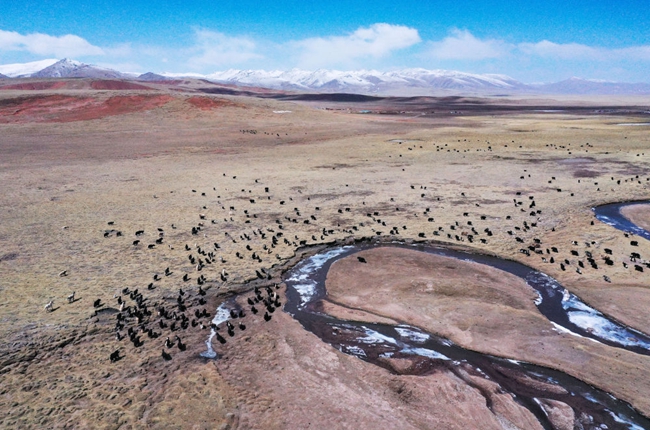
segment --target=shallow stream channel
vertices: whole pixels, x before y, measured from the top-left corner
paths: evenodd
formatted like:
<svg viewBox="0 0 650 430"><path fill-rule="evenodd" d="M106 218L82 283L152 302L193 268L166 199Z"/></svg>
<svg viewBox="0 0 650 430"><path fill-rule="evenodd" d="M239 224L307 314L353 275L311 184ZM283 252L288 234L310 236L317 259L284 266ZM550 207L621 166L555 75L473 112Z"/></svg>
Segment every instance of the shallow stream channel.
<svg viewBox="0 0 650 430"><path fill-rule="evenodd" d="M481 384L472 383L472 378L483 378L499 385L500 392L510 394L514 400L529 410L546 430L554 428L546 407L550 402L559 401L571 407L575 415L575 428L590 429L650 429L650 420L627 403L562 371L511 359L493 356L466 349L447 339L413 326L372 323L339 319L323 312L322 300L326 298L325 280L332 264L338 260L373 247L394 246L487 265L520 277L537 292L536 307L558 330L639 354L650 355L650 336L623 325L586 304L548 275L514 261L432 245L392 243L368 243L333 247L306 258L285 273L283 279L287 287L287 301L284 310L294 317L304 328L340 351L399 374L426 375L438 371L451 372L481 392ZM597 218L617 228L650 239L650 233L637 227L621 215L620 204L593 208ZM406 370L396 370L390 363L390 359L408 359L414 364ZM228 318L227 309L222 309L214 320ZM488 408L492 408L489 393L483 393Z"/></svg>
<svg viewBox="0 0 650 430"><path fill-rule="evenodd" d="M395 372L385 358L408 358L418 364L409 368L409 373L424 375L442 368L458 375L464 372L496 382L504 392L510 393L516 401L532 412L544 428L553 429L544 406L546 400L555 400L570 405L576 416L576 428L609 428L650 429L650 420L639 413L628 404L603 391L560 371L515 360L497 357L465 349L446 339L413 326L381 324L341 320L321 312L322 307L319 302L326 296L325 280L330 267L335 261L371 247L388 245L363 244L333 248L307 258L287 272L284 277L287 288L287 302L285 309L309 331L341 351ZM640 354L650 355L650 336L616 322L583 302L550 276L519 263L490 256L430 246L391 244L415 250L487 265L521 277L538 293L536 304L539 310L557 329ZM650 239L650 233L636 226L619 213L624 203L593 208L597 218L617 228Z"/></svg>

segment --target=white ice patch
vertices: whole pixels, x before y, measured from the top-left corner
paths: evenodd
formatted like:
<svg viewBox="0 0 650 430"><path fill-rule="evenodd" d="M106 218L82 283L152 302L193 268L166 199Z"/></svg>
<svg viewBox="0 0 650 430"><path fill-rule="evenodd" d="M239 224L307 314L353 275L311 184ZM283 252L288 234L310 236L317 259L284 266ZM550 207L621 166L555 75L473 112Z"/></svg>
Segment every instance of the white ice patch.
<svg viewBox="0 0 650 430"><path fill-rule="evenodd" d="M413 355L417 355L422 356L433 359L450 360L447 356L432 350L424 348L415 348L407 347L402 350L402 352Z"/></svg>
<svg viewBox="0 0 650 430"><path fill-rule="evenodd" d="M633 330L619 325L609 320L601 313L582 302L574 295L570 294L568 300L563 300L562 305L568 315L570 321L578 327L603 339L622 345L632 347L639 347L650 350L650 343L645 342L637 338Z"/></svg>
<svg viewBox="0 0 650 430"><path fill-rule="evenodd" d="M597 218L602 222L611 226L616 226L617 224L615 221L608 217L604 215L598 215Z"/></svg>
<svg viewBox="0 0 650 430"><path fill-rule="evenodd" d="M398 345L398 341L390 337L384 335L374 330L369 329L365 327L361 327L364 329L365 336L357 338L357 340L363 343L370 344L380 344L385 343L387 344Z"/></svg>
<svg viewBox="0 0 650 430"><path fill-rule="evenodd" d="M293 284L293 288L299 293L300 297L300 307L301 307L308 303L312 299L315 294L316 290L316 282L312 283L298 284Z"/></svg>
<svg viewBox="0 0 650 430"><path fill-rule="evenodd" d="M311 275L325 264L331 259L337 257L350 249L350 246L333 249L327 252L309 257L297 265L292 271L292 275L287 280L300 295L300 308L311 301L316 292L317 284L316 280L311 279Z"/></svg>
<svg viewBox="0 0 650 430"><path fill-rule="evenodd" d="M633 330L625 327L607 319L603 314L587 305L576 296L561 286L555 279L541 272L532 272L526 277L526 281L544 287L546 293L551 297L557 293L562 294L561 304L568 317L570 322L576 326L600 339L608 341L623 346L641 347L650 350L650 344L639 339ZM569 334L580 337L584 337L574 332L551 321L556 331ZM541 296L535 303L537 304L541 303ZM597 341L597 340L590 338L590 340Z"/></svg>
<svg viewBox="0 0 650 430"><path fill-rule="evenodd" d="M212 341L216 333L214 330L211 330L211 333L208 338L205 342L207 349L206 351L199 354L203 357L208 358L216 358L218 354L214 350L212 346Z"/></svg>
<svg viewBox="0 0 650 430"><path fill-rule="evenodd" d="M533 399L540 407L546 416L548 417L548 413L545 406L542 404L538 398L533 398Z"/></svg>
<svg viewBox="0 0 650 430"><path fill-rule="evenodd" d="M571 310L599 313L599 312L592 308L587 305L583 302L576 296L572 294L565 290L565 293L563 295L562 305L563 309L567 310L567 311Z"/></svg>
<svg viewBox="0 0 650 430"><path fill-rule="evenodd" d="M625 329L611 322L606 319L594 314L585 312L569 312L569 320L574 324L589 332L593 333L599 337L618 344L633 347L641 347L645 349L650 349L650 344L641 341Z"/></svg>
<svg viewBox="0 0 650 430"><path fill-rule="evenodd" d="M548 297L553 297L558 292L562 292L567 291L555 279L543 273L534 271L526 275L525 282L535 290L537 297L534 301L535 305L537 306L542 305L543 299L542 293L532 285L537 285L543 287Z"/></svg>
<svg viewBox="0 0 650 430"><path fill-rule="evenodd" d="M217 308L215 316L212 321L213 324L218 325L228 320L230 316L229 310L225 307L226 303L223 303ZM216 334L215 330L211 328L211 332L205 343L208 350L200 354L202 357L211 358L216 358L217 354L212 347L212 341Z"/></svg>
<svg viewBox="0 0 650 430"><path fill-rule="evenodd" d="M274 109L273 113L280 114L292 113L292 111L288 110L279 110L275 111Z"/></svg>
<svg viewBox="0 0 650 430"><path fill-rule="evenodd" d="M600 221L613 227L623 231L632 233L643 237L650 240L650 233L644 229L632 223L625 219L626 222L620 221L616 219L613 219L605 215L597 214L596 216ZM625 218L621 216L621 218Z"/></svg>
<svg viewBox="0 0 650 430"><path fill-rule="evenodd" d="M357 340L363 343L370 344L388 344L396 346L400 348L399 351L405 354L413 355L417 355L433 359L449 360L449 358L442 354L427 348L415 348L410 346L390 337L384 335L374 330L369 329L364 326L365 337L359 337Z"/></svg>
<svg viewBox="0 0 650 430"><path fill-rule="evenodd" d="M346 352L359 357L365 357L367 356L365 352L362 348L355 346L343 346L343 348Z"/></svg>
<svg viewBox="0 0 650 430"><path fill-rule="evenodd" d="M428 334L419 332L414 330L410 328L402 327L395 327L395 329L401 336L410 340L414 342L422 343L431 338Z"/></svg>
<svg viewBox="0 0 650 430"><path fill-rule="evenodd" d="M614 420L619 423L627 425L628 429L633 430L644 430L642 427L637 425L633 423L628 420L624 419L610 411L608 411Z"/></svg>
<svg viewBox="0 0 650 430"><path fill-rule="evenodd" d="M566 302L571 299L571 295L569 291L565 289L563 292L563 295L562 302Z"/></svg>
<svg viewBox="0 0 650 430"><path fill-rule="evenodd" d="M584 337L578 334L573 332L562 326L552 321L550 321L553 326L554 326L554 330L560 333L564 333L572 335L577 337L584 338Z"/></svg>
<svg viewBox="0 0 650 430"><path fill-rule="evenodd" d="M554 291L564 292L564 288L558 283L559 282L545 273L533 271L527 275L525 279L528 285L532 287L531 283L532 284L540 285L546 287L546 290L551 297L554 295L553 292Z"/></svg>
<svg viewBox="0 0 650 430"><path fill-rule="evenodd" d="M230 319L230 310L226 307L226 303L222 303L217 309L214 317L212 321L213 324L218 325Z"/></svg>

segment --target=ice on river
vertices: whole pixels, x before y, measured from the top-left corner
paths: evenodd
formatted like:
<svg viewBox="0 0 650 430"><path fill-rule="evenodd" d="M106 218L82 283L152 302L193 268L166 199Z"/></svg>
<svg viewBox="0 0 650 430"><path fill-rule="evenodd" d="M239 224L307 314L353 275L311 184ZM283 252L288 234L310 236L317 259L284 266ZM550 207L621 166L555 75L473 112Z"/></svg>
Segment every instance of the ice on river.
<svg viewBox="0 0 650 430"><path fill-rule="evenodd" d="M431 338L428 334L417 331L410 327L406 326L399 326L394 329L403 337L413 342L422 343L426 341Z"/></svg>
<svg viewBox="0 0 650 430"><path fill-rule="evenodd" d="M415 347L403 342L375 331L364 326L362 328L364 331L364 337L358 337L357 340L366 344L378 344L391 345L398 348L397 351L405 354L422 356L432 359L449 360L448 357L436 351L427 348ZM425 341L422 337L423 333L419 333L399 327L396 329L401 336L400 330L419 335L417 342L421 343Z"/></svg>
<svg viewBox="0 0 650 430"><path fill-rule="evenodd" d="M300 308L310 302L316 293L317 285L317 280L313 279L313 274L331 259L344 253L353 247L346 246L344 247L336 248L323 253L312 256L299 263L292 271L292 275L287 280L300 295Z"/></svg>
<svg viewBox="0 0 650 430"><path fill-rule="evenodd" d="M218 325L226 321L230 318L230 314L225 302L217 308L216 313L212 321L213 324ZM215 330L211 328L211 332L205 343L208 350L200 354L202 357L211 358L216 358L217 354L212 347L212 341L216 334Z"/></svg>
<svg viewBox="0 0 650 430"><path fill-rule="evenodd" d="M641 334L630 328L618 324L606 318L603 314L587 305L576 296L570 293L568 293L563 296L562 305L563 309L567 312L570 322L584 330L602 339L618 344L630 347L640 347L650 351L650 343L643 341L637 336Z"/></svg>

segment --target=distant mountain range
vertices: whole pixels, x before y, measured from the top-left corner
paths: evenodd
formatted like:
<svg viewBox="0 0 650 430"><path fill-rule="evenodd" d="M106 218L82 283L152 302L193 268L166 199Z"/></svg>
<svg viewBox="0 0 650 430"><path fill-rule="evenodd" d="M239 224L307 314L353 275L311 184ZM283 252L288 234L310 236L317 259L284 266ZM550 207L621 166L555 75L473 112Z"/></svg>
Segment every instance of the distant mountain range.
<svg viewBox="0 0 650 430"><path fill-rule="evenodd" d="M502 92L525 89L525 85L505 75L483 75L441 70L407 69L390 72L368 71L342 71L326 70L306 71L295 69L288 71L240 70L229 70L208 75L204 78L221 83L252 86L286 90L294 90L328 92L344 92L368 94L396 94L407 95L406 93L420 94L424 90L447 90L454 92L487 90Z"/></svg>
<svg viewBox="0 0 650 430"><path fill-rule="evenodd" d="M100 78L157 81L178 78L195 78L233 85L258 87L282 90L320 92L328 93L339 92L361 94L410 96L414 95L459 94L489 94L493 95L532 94L628 95L632 94L645 95L650 94L650 83L621 83L573 78L554 83L538 84L525 84L505 75L493 74L474 74L455 71L416 69L406 69L389 72L381 72L372 70L348 71L325 70L307 71L295 69L286 71L242 70L228 70L206 75L190 73L146 73L141 75L121 72L68 59L58 60L53 59L21 64L0 65L0 74L12 78Z"/></svg>
<svg viewBox="0 0 650 430"><path fill-rule="evenodd" d="M29 77L38 78L123 78L126 76L123 73L109 69L102 68L67 59L63 59L37 72L30 74Z"/></svg>

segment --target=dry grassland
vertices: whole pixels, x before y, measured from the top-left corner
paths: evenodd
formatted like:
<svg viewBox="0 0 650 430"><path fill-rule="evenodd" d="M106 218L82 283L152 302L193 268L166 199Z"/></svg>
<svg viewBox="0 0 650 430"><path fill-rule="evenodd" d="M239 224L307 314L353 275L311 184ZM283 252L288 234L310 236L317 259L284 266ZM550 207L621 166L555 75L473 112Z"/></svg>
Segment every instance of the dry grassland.
<svg viewBox="0 0 650 430"><path fill-rule="evenodd" d="M261 267L276 281L301 246L354 238L380 237L460 243L479 251L517 260L552 276L593 307L630 326L650 334L647 311L650 306L650 274L623 267L633 250L650 259L650 243L641 239L635 248L623 233L595 220L591 207L607 202L650 199L650 135L647 128L616 125L643 120L638 114L588 112L603 109L604 100L507 100L522 109L494 115L477 113L438 116L357 114L362 104L338 105L344 110L325 110L317 103L296 103L249 97L209 96L160 85L138 109L109 112L116 96L143 99L143 91L71 89L32 91L6 90L0 94L0 121L0 334L0 428L324 428L442 428L508 427L486 411L471 413L484 399L441 374L418 377L395 375L326 346L286 314L277 311L270 323L250 315L246 329L216 348L222 359L201 359L208 330L193 328L181 332L187 351L170 350L172 361L161 359L164 337L144 340L142 348L114 338L116 295L125 287L142 291L149 300L173 306L180 287L197 300L196 278L204 273L209 313L233 293L250 291ZM419 258L400 253L379 280L382 292L360 304L353 298L365 293L363 280L373 275L342 264L331 287L336 299L443 335L468 348L562 369L620 397L650 417L650 389L644 378L650 370L649 358L554 331L533 305L534 295L519 280L508 281L502 274L446 269L444 264L418 275L418 282L432 282L435 294L421 301L412 271ZM82 97L81 112L48 113L42 109L16 110L16 97ZM615 264L576 273L573 249L599 256L610 247ZM544 248L557 246L556 260L572 260L568 270L518 251L538 238ZM198 273L187 254L197 256L196 245L216 253L216 260ZM533 112L525 107L532 104L582 106L584 113ZM630 217L647 226L648 209L639 207ZM631 99L611 103L648 108L649 100ZM108 356L119 347L123 359L111 364ZM510 420L524 429L531 421L525 416ZM269 238L281 230L284 234L274 248ZM148 249L159 237L159 228L164 231L163 243ZM74 290L77 300L69 304L65 299ZM190 231L201 222L205 224L195 236ZM92 305L97 298L105 305L97 310ZM469 244L472 226L479 232ZM404 399L404 387L416 394ZM437 398L434 410L425 398ZM54 312L43 310L54 299ZM87 111L101 108L102 116Z"/></svg>

